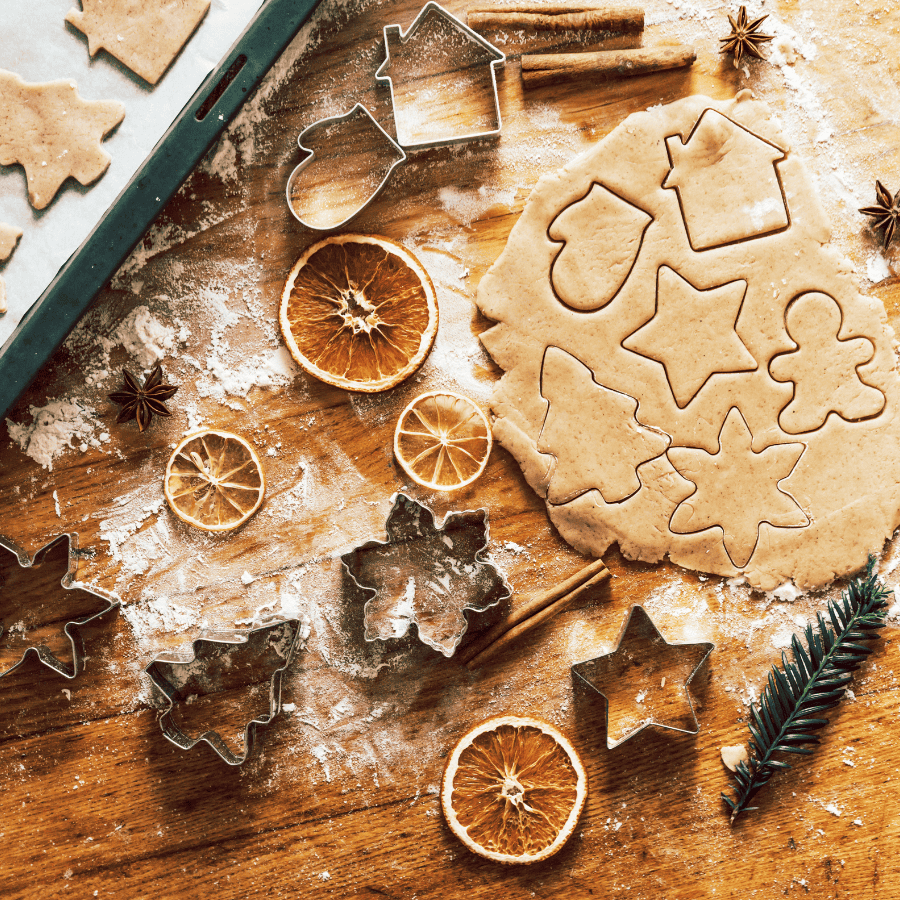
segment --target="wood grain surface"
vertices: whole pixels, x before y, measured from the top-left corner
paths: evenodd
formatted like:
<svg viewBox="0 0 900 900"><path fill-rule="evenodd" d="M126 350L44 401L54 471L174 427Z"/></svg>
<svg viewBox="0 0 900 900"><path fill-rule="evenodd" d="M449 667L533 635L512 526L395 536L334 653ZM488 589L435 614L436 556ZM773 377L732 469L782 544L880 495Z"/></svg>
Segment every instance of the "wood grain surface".
<svg viewBox="0 0 900 900"><path fill-rule="evenodd" d="M504 128L500 139L412 153L373 204L344 230L380 233L404 243L419 255L437 285L443 321L433 354L414 378L385 395L356 397L295 373L272 387L227 385L218 364L246 374L278 351L277 308L286 273L318 235L295 222L283 198L287 177L300 160L295 138L306 125L362 102L393 135L389 95L373 79L383 56L382 27L412 22L418 4L326 1L189 181L8 418L20 426L54 399L78 402L87 423L85 435L43 468L6 434L0 446L0 530L32 553L61 531L77 531L84 549L78 577L119 594L124 608L85 628L86 670L72 683L31 661L0 680L0 897L11 898L473 898L893 898L899 895L900 690L897 630L893 626L823 734L822 746L759 794L759 808L731 827L719 793L729 787L719 748L745 741L747 706L785 642L839 588L787 602L665 564L637 564L609 551L610 580L475 673L409 637L389 643L364 641L361 596L341 574L339 554L369 538L381 538L391 495L402 487L437 511L486 507L490 515L492 552L514 588L513 606L575 573L586 561L561 541L510 455L496 447L483 478L454 495L429 494L406 484L390 450L396 416L421 391L450 386L485 403L499 371L478 346L477 334L489 327L470 302L480 278L501 251L534 183L636 111L698 92L723 99L748 86L771 104L818 185L840 250L850 256L864 289L883 301L895 330L900 326L900 282L856 208L874 201L874 178L900 188L897 40L900 8L864 0L785 0L770 4L774 60L736 70L716 49L728 29L723 6L712 0L649 2L644 46L695 44L694 68L610 83L577 82L522 92L518 59L522 53L628 46L589 35L487 32L509 58L498 79ZM447 751L477 721L504 712L541 716L567 733L590 776L588 801L576 835L556 857L533 867L501 867L469 854L445 826L437 793ZM261 732L250 762L230 768L205 745L185 753L165 741L156 722L161 712L142 670L159 650L185 647L206 627L236 627L262 609L303 614L310 633L284 679L288 711ZM604 703L572 682L569 665L610 649L633 603L643 603L669 641L713 641L717 647L690 687L701 731L695 736L651 730L607 751ZM214 537L193 532L168 513L160 482L172 446L196 423L240 432L254 442L266 462L269 488L264 508L237 533ZM115 335L120 322L141 305L179 335L162 364L181 389L171 403L175 415L140 435L133 423L118 426L107 393L118 388L120 367L140 368ZM207 718L232 738L266 703L264 674L258 682L213 698L191 721ZM889 543L880 564L892 586L899 547ZM458 95L434 99L443 116L454 118ZM496 622L500 609L471 622L473 635ZM448 0L447 6L464 19L465 4Z"/></svg>

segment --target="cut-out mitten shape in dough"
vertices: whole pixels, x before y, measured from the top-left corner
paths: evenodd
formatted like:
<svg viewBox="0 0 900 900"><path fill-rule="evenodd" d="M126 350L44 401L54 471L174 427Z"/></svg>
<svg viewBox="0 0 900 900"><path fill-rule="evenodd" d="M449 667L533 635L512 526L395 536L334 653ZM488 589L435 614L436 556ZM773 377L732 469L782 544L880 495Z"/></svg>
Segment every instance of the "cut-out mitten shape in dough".
<svg viewBox="0 0 900 900"><path fill-rule="evenodd" d="M66 21L87 35L90 56L94 57L101 49L105 49L122 63L152 85L156 84L201 22L210 7L210 0L99 0L82 0L83 12L73 8L66 14Z"/></svg>
<svg viewBox="0 0 900 900"><path fill-rule="evenodd" d="M794 397L780 414L779 423L786 433L799 434L815 430L825 423L829 413L834 412L849 421L857 421L877 415L884 408L885 398L881 391L864 383L860 378L857 367L870 361L874 354L874 345L866 338L839 339L842 315L839 305L832 297L820 292L808 292L794 299L786 310L786 328L798 349L775 357L768 367L774 380L794 382Z"/></svg>
<svg viewBox="0 0 900 900"><path fill-rule="evenodd" d="M576 310L589 311L600 309L612 301L628 277L638 256L645 232L652 220L650 215L602 185L594 182L586 196L563 209L549 227L550 239L565 243L551 266L551 281L556 294L562 302Z"/></svg>
<svg viewBox="0 0 900 900"><path fill-rule="evenodd" d="M658 270L656 309L653 317L622 343L625 348L657 361L664 366L675 400L680 408L685 407L714 374L756 370L757 364L735 330L747 287L746 281L736 280L704 290L696 288L671 268L663 266Z"/></svg>
<svg viewBox="0 0 900 900"><path fill-rule="evenodd" d="M719 450L714 455L697 448L671 447L667 456L679 474L696 485L696 491L678 505L669 523L673 533L689 534L717 526L723 530L725 549L736 566L747 566L757 543L759 526L763 521L777 527L794 528L808 526L809 520L793 498L778 487L780 481L790 475L806 447L801 443L774 444L759 452L753 452L751 431L736 406L729 411L719 435Z"/></svg>
<svg viewBox="0 0 900 900"><path fill-rule="evenodd" d="M678 135L667 137L666 143L672 167L662 187L676 189L692 249L701 250L758 237L788 227L789 219L775 163L786 158L783 150L736 123L716 110L706 109L685 141Z"/></svg>
<svg viewBox="0 0 900 900"><path fill-rule="evenodd" d="M85 101L79 96L74 81L66 80L37 84L26 84L18 75L0 69L0 165L19 163L25 168L30 203L37 209L43 209L49 204L66 178L72 176L84 186L100 178L109 165L110 157L100 146L101 141L125 116L125 107L117 101Z"/></svg>
<svg viewBox="0 0 900 900"><path fill-rule="evenodd" d="M549 408L537 450L551 452L557 457L547 495L550 503L564 503L592 489L597 489L607 503L616 503L626 499L640 489L641 483L636 470L639 465L663 454L670 443L668 436L640 424L636 417L638 402L631 397L598 384L593 378L591 370L573 356L551 346L544 355L541 393L549 402Z"/></svg>

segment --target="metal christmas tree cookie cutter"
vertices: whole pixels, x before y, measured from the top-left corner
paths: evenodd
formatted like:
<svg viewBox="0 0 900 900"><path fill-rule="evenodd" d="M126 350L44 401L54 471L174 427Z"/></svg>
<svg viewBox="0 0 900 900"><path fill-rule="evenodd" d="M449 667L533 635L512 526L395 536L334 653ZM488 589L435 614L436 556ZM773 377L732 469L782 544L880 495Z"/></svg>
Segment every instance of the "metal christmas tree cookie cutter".
<svg viewBox="0 0 900 900"><path fill-rule="evenodd" d="M239 766L250 757L257 728L267 726L281 712L281 690L283 677L300 639L300 620L283 618L269 620L259 626L244 630L213 632L205 632L191 642L191 650L184 652L174 651L160 653L145 669L153 684L162 694L167 707L158 720L163 734L174 745L184 750L192 750L198 743L205 742L229 765ZM243 730L243 753L235 754L216 730L210 729L193 738L176 723L173 712L176 703L189 702L184 693L196 673L190 670L183 684L177 684L172 668L180 666L189 667L213 656L217 647L224 651L259 640L264 636L287 628L291 629L282 649L278 654L284 660L283 664L274 670L269 680L269 712L248 721Z"/></svg>
<svg viewBox="0 0 900 900"><path fill-rule="evenodd" d="M102 600L102 607L96 612L74 618L63 623L63 632L68 640L72 655L72 665L68 664L57 658L45 645L31 645L25 648L19 661L7 669L0 671L0 678L17 669L32 654L41 663L67 679L73 680L83 671L85 656L83 639L78 629L91 623L120 606L120 599L113 594L95 586L76 581L78 560L80 556L78 549L78 533L68 532L58 536L40 548L31 556L12 540L0 535L0 554L4 551L14 556L20 569L33 569L43 564L45 557L63 543L67 544L66 571L59 583L65 591L79 591ZM0 570L0 637L6 632L12 632L15 627L4 626L2 607L3 593L9 587Z"/></svg>

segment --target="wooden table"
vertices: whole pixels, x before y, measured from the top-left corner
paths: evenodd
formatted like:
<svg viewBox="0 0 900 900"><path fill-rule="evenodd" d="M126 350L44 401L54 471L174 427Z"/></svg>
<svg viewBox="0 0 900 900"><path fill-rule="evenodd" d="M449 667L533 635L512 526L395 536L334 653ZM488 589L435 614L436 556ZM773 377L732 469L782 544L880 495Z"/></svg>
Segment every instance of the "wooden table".
<svg viewBox="0 0 900 900"><path fill-rule="evenodd" d="M773 106L817 180L839 245L862 273L877 272L876 241L854 208L874 200L874 177L900 188L900 128L897 121L899 8L849 0L803 0L779 5L777 34L796 34L809 58L749 65L749 78L716 53L726 11L707 0L649 3L645 44L695 42L700 55L694 68L619 83L559 85L522 95L517 58L526 48L566 46L565 34L543 41L514 32L488 34L510 57L499 81L504 127L501 139L417 153L351 228L404 241L418 253L438 286L442 329L430 360L413 380L382 396L353 396L297 374L287 385L227 395L206 361L270 356L277 350L276 309L286 272L316 236L293 221L282 198L286 178L299 159L294 137L309 123L363 101L391 132L388 94L374 83L384 23L412 21L417 3L325 2L212 155L195 172L10 417L20 424L52 398L76 399L94 408L85 414L100 447L65 451L48 471L7 440L0 449L2 531L32 551L62 531L74 530L95 555L80 562L79 577L119 593L125 609L85 629L87 671L72 683L31 662L3 679L0 691L1 895L6 898L460 897L815 898L893 898L899 891L897 784L900 657L893 628L824 732L822 747L760 794L760 809L730 828L719 794L729 786L718 750L745 739L746 704L781 651L775 648L835 592L780 602L668 565L639 565L608 552L611 582L475 675L408 638L392 644L365 644L360 599L341 578L338 554L381 533L392 494L406 482L392 459L391 438L397 413L419 391L452 386L484 402L499 372L475 339L488 326L470 302L480 277L499 253L536 179L604 135L631 112L700 91L721 99L748 85ZM475 722L503 711L543 716L568 734L588 767L591 793L576 835L554 859L534 867L504 868L470 855L445 826L437 793L446 752ZM298 609L310 619L308 644L289 667L283 697L294 708L261 732L252 761L230 769L206 745L184 753L163 739L142 667L162 648L183 647L206 626L233 627L267 604L273 611ZM569 665L611 647L631 603L644 603L669 640L712 640L717 647L691 688L702 729L696 737L649 729L611 752L606 749L603 703L573 686ZM246 434L264 454L270 483L265 508L238 533L210 538L182 526L162 503L161 475L172 446L196 421ZM439 512L484 506L490 512L492 552L516 590L512 603L575 572L585 562L559 538L511 457L498 447L480 481L452 496L408 490ZM163 364L181 386L171 419L139 435L133 424L118 426L106 394L118 387L118 368L137 364L115 345L107 361L100 341L140 304L162 322L174 312L190 332ZM211 721L233 730L260 710L259 686L222 697ZM891 277L872 287L897 328L900 282ZM887 546L883 569L891 572L898 548Z"/></svg>

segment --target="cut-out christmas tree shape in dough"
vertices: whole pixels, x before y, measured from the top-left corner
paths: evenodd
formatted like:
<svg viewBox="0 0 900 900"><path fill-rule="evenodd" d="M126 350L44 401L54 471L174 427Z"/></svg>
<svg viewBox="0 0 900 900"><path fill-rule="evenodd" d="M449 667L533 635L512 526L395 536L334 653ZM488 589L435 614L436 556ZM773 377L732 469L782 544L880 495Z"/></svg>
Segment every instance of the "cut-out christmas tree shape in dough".
<svg viewBox="0 0 900 900"><path fill-rule="evenodd" d="M210 6L209 0L82 0L83 11L73 8L66 14L66 21L85 34L88 39L89 54L93 58L102 48L152 85L156 84L204 18Z"/></svg>
<svg viewBox="0 0 900 900"><path fill-rule="evenodd" d="M750 239L782 230L790 223L776 163L786 159L785 151L713 109L706 109L685 141L678 135L666 137L666 144L672 168L662 185L677 192L692 249L702 250Z"/></svg>
<svg viewBox="0 0 900 900"><path fill-rule="evenodd" d="M5 261L12 253L19 239L23 233L21 229L0 222L0 262ZM6 288L4 279L0 275L0 314L7 312Z"/></svg>
<svg viewBox="0 0 900 900"><path fill-rule="evenodd" d="M20 163L26 171L29 201L37 209L43 209L49 204L64 181L71 175L84 186L91 183L105 173L111 158L100 146L101 141L125 116L125 107L117 101L85 101L79 96L74 82L66 80L37 84L28 84L15 74L0 69L0 165Z"/></svg>
<svg viewBox="0 0 900 900"><path fill-rule="evenodd" d="M589 369L575 357L551 346L544 357L541 387L543 396L549 401L549 410L538 444L538 450L552 453L557 457L548 490L549 503L562 503L595 488L607 503L621 502L640 489L641 483L637 471L638 466L663 454L670 443L669 438L656 430L644 427L637 419L638 402L631 397L598 384Z"/></svg>
<svg viewBox="0 0 900 900"><path fill-rule="evenodd" d="M593 183L587 195L564 209L552 222L548 232L551 239L564 244L551 267L551 279L554 290L561 301L574 309L588 311L600 309L613 300L632 270L643 240L644 234L652 219L648 214L601 184Z"/></svg>
<svg viewBox="0 0 900 900"><path fill-rule="evenodd" d="M702 290L697 288L669 267L663 265L658 272L655 316L622 343L625 348L661 363L664 367L678 407L685 407L714 374L756 370L756 362L735 330L747 286L746 281L738 280Z"/></svg>
<svg viewBox="0 0 900 900"><path fill-rule="evenodd" d="M809 520L792 496L779 489L778 483L790 475L806 447L801 443L774 444L758 452L753 452L751 432L736 406L730 410L720 433L718 453L711 454L704 450L671 446L667 455L679 474L696 485L696 491L680 503L672 516L670 527L673 532L685 534L698 532L718 526L723 531L725 549L736 566L747 566L757 543L760 523L766 522L775 527L797 528L809 525Z"/></svg>
<svg viewBox="0 0 900 900"><path fill-rule="evenodd" d="M900 523L900 381L893 346L894 335L879 299L860 295L851 264L832 246L830 229L809 176L767 106L743 91L732 101L696 96L632 115L592 148L538 182L498 259L481 280L475 300L481 311L498 324L482 334L482 342L504 372L492 399L495 439L513 454L530 486L547 502L548 515L562 537L583 553L602 555L615 543L627 558L650 562L667 558L682 566L729 577L741 574L753 587L771 591L789 580L808 590L858 570ZM755 176L790 199L790 226L753 240L737 240L700 253L689 244L677 191L662 187L672 167L665 138L689 134L703 117L758 137L770 159ZM651 217L628 277L608 304L587 314L598 295L587 282L568 306L561 302L550 276L562 249L553 236L554 224L597 190L599 183ZM785 408L818 421L824 409L813 391L793 385L813 378L793 367L797 349L834 345L835 333L844 359L857 366L858 379L885 397L879 412L866 390L867 406L828 387L840 411L800 437L786 430ZM625 441L617 470L618 442L596 438L614 430L600 400L627 396L632 433L670 436L669 450L646 461ZM663 321L665 301L657 308L657 274L692 299L652 343L666 348L663 363L635 352ZM842 316L839 332L831 315L811 316L812 339L795 330L795 297L817 292L835 299ZM719 208L737 212L752 194L745 178L719 184L706 203L713 222L720 222ZM733 445L720 435L730 414L745 448L745 481L713 478ZM589 244L598 259L614 255L585 218L578 227L566 219L566 254ZM703 356L730 347L727 365ZM872 342L863 365L856 340ZM782 207L781 219L760 220L766 229L787 221ZM612 470L622 473L614 491L606 480ZM569 359L570 379L555 375ZM705 288L719 299L707 309ZM713 373L695 394L696 381Z"/></svg>
<svg viewBox="0 0 900 900"><path fill-rule="evenodd" d="M842 322L841 308L833 298L823 293L811 292L796 297L787 308L786 319L787 330L798 349L775 357L768 369L775 380L794 383L794 397L780 414L779 423L784 432L798 434L815 430L825 423L829 413L834 412L850 422L878 415L885 408L885 398L881 391L864 383L857 372L858 367L870 361L875 351L873 343L865 338L839 339Z"/></svg>

